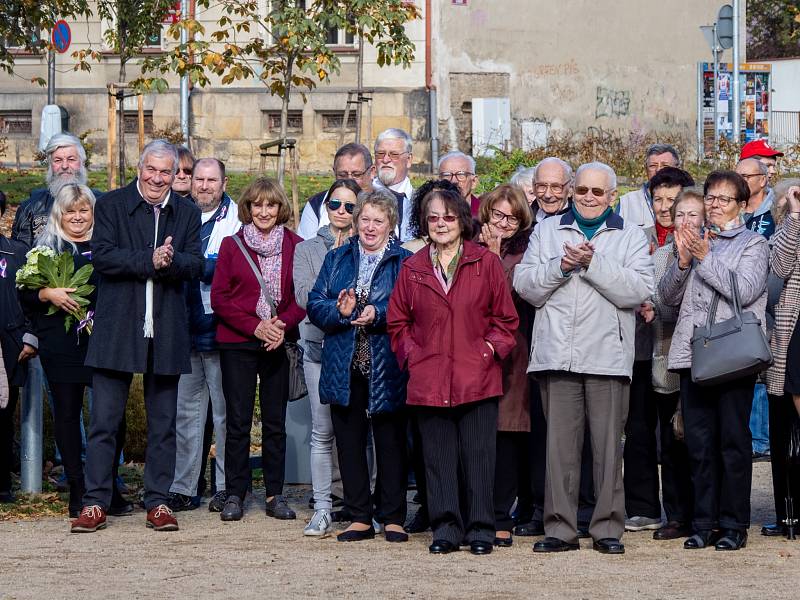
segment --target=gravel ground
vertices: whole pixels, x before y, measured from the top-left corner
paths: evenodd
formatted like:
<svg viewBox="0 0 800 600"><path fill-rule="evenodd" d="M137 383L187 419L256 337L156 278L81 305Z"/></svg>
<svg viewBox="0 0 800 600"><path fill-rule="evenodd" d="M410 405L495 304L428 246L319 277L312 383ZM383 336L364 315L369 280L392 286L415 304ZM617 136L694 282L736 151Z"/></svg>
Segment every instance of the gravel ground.
<svg viewBox="0 0 800 600"><path fill-rule="evenodd" d="M533 555L530 538L516 538L513 548L496 550L491 556L478 557L462 552L446 556L429 556L430 534L414 535L409 543L390 545L381 538L369 542L342 544L331 538L320 540L302 537L302 526L311 513L305 506L307 489L295 487L288 494L299 515L298 521L277 521L263 516L263 492L249 499L243 522L223 523L203 506L198 511L179 513L180 532L159 533L146 529L142 510L129 517L111 518L107 529L95 534L69 534L67 518L0 523L0 540L4 550L0 565L0 598L147 598L154 597L241 598L279 596L283 598L470 598L490 596L510 598L700 598L792 598L797 594L800 542L763 538L754 525L747 548L733 553L682 550L682 541L654 543L649 532L625 535L627 553L623 556L603 556L591 550L591 541L582 541L581 551L554 555ZM753 523L759 525L770 518L771 495L769 463L754 464Z"/></svg>

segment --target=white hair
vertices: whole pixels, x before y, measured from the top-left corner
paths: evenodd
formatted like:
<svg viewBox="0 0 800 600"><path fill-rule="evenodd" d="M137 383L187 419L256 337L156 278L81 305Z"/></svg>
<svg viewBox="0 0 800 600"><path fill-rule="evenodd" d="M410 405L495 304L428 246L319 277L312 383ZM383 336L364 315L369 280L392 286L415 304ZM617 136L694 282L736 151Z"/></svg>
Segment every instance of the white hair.
<svg viewBox="0 0 800 600"><path fill-rule="evenodd" d="M475 175L476 169L476 163L474 158L460 151L450 151L443 155L438 162L437 169L440 171L444 162L450 159L462 159L468 162L470 171Z"/></svg>
<svg viewBox="0 0 800 600"><path fill-rule="evenodd" d="M82 184L68 183L60 188L56 195L44 229L37 238L35 245L42 245L53 249L58 253L62 252L68 243L74 251L78 251L75 244L67 238L61 224L61 220L64 213L73 206L85 202L89 204L93 213L96 200L94 195L90 188Z"/></svg>
<svg viewBox="0 0 800 600"><path fill-rule="evenodd" d="M177 148L173 144L166 140L162 139L157 139L148 143L144 148L138 162L138 167L143 168L146 158L151 155L162 157L171 158L173 163L172 168L172 175L174 176L179 166L179 158Z"/></svg>
<svg viewBox="0 0 800 600"><path fill-rule="evenodd" d="M44 151L50 164L52 155L58 149L66 147L74 147L78 153L81 163L84 164L87 158L85 150L79 138L69 133L60 133L52 136L44 150Z"/></svg>
<svg viewBox="0 0 800 600"><path fill-rule="evenodd" d="M398 128L388 128L379 134L376 139L374 147L374 151L377 152L379 144L383 141L389 139L398 139L404 141L405 145L405 152L412 153L413 149L413 141L410 135L403 130Z"/></svg>
<svg viewBox="0 0 800 600"><path fill-rule="evenodd" d="M605 163L595 161L583 164L579 166L575 174L575 181L577 182L582 172L586 171L595 170L604 172L607 176L609 185L611 190L617 189L617 177L613 169Z"/></svg>
<svg viewBox="0 0 800 600"><path fill-rule="evenodd" d="M525 167L524 165L520 165L512 175L509 180L509 183L522 189L526 186L532 186L536 170L536 167Z"/></svg>
<svg viewBox="0 0 800 600"><path fill-rule="evenodd" d="M769 173L768 166L757 159L752 157L748 157L739 161L737 164L737 167L743 164L747 164L751 161L756 164L758 168L761 175L769 177Z"/></svg>
<svg viewBox="0 0 800 600"><path fill-rule="evenodd" d="M55 197L62 186L69 183L74 183L84 185L88 182L88 176L86 168L86 162L87 158L85 150L79 138L69 133L60 133L52 136L49 141L44 151L47 158L47 163L46 184L51 195ZM61 148L74 148L78 154L79 160L78 171L73 175L69 175L65 173L59 173L57 177L53 170L52 155Z"/></svg>
<svg viewBox="0 0 800 600"><path fill-rule="evenodd" d="M555 164L562 168L563 173L566 178L567 183L572 182L573 178L573 174L572 167L565 161L557 157L547 157L541 160L536 167L536 171L538 172L538 169L544 165L551 164ZM536 179L536 175L534 173L534 180Z"/></svg>

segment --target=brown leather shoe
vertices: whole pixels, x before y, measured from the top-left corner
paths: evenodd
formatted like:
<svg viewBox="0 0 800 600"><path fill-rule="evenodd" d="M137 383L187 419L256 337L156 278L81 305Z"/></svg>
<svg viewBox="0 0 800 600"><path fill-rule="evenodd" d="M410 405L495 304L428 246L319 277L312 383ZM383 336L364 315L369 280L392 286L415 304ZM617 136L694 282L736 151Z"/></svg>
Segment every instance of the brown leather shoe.
<svg viewBox="0 0 800 600"><path fill-rule="evenodd" d="M653 539L662 541L690 537L693 532L692 528L688 525L675 521L670 521L653 533Z"/></svg>
<svg viewBox="0 0 800 600"><path fill-rule="evenodd" d="M107 525L105 513L101 507L97 505L93 505L83 507L77 519L71 522L71 533L83 533L94 532L100 529L104 529Z"/></svg>
<svg viewBox="0 0 800 600"><path fill-rule="evenodd" d="M146 526L157 531L176 531L179 529L177 521L173 515L173 511L165 504L161 504L147 512Z"/></svg>

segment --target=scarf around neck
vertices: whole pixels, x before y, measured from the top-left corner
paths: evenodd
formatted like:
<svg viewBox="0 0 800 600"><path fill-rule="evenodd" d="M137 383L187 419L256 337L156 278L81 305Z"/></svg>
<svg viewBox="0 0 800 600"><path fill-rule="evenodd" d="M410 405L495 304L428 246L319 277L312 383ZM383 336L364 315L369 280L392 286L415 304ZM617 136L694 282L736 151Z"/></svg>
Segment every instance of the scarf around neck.
<svg viewBox="0 0 800 600"><path fill-rule="evenodd" d="M743 213L741 211L737 216L722 225L715 225L708 221L706 225L708 230L715 234L719 234L726 231L730 231L736 229L745 225L745 221Z"/></svg>
<svg viewBox="0 0 800 600"><path fill-rule="evenodd" d="M243 227L244 240L248 247L256 252L260 271L271 299L265 297L262 290L259 294L259 298L256 308L256 314L262 319L270 319L273 315L273 304L277 312L277 307L281 300L281 289L282 247L285 229L282 225L276 225L266 236L251 223Z"/></svg>

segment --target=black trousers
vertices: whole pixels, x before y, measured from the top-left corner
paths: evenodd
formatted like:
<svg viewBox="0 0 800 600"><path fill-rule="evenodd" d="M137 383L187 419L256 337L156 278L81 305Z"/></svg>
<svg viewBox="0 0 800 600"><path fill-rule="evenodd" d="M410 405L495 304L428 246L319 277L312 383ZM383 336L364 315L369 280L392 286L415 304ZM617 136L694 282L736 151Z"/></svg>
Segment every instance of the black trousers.
<svg viewBox="0 0 800 600"><path fill-rule="evenodd" d="M11 475L14 465L14 442L16 409L19 396L19 387L9 386L9 400L7 406L0 410L0 492L10 492L12 487Z"/></svg>
<svg viewBox="0 0 800 600"><path fill-rule="evenodd" d="M540 389L538 381L531 381L530 390L531 398L530 413L531 417L530 454L532 510L527 511L533 514L531 520L543 522L546 466L547 425L543 410ZM582 453L577 522L580 527L588 528L594 511L595 501L595 496L592 471L593 467L589 425L587 421L585 428L584 440Z"/></svg>
<svg viewBox="0 0 800 600"><path fill-rule="evenodd" d="M406 519L407 462L407 419L404 411L368 416L369 392L369 380L359 373L351 370L349 406L331 405L331 415L342 481L345 505L350 511L353 522L371 525L374 514L366 449L371 424L377 470L375 502L380 511L380 520L387 525L403 525Z"/></svg>
<svg viewBox="0 0 800 600"><path fill-rule="evenodd" d="M659 499L659 484L656 430L658 423L657 405L653 398L652 379L652 360L634 362L630 391L629 410L625 428L624 461L624 484L626 513L628 517L640 516L650 518L661 518L661 507Z"/></svg>
<svg viewBox="0 0 800 600"><path fill-rule="evenodd" d="M798 418L796 409L791 395L787 394L781 396L769 395L769 422L771 457L771 462L776 521L780 525L786 518L786 499L790 489L794 504L794 518L800 517L800 469L788 463L787 458L788 443L791 423Z"/></svg>
<svg viewBox="0 0 800 600"><path fill-rule="evenodd" d="M124 420L132 373L96 368L93 374L93 386L94 398L88 439L85 472L86 494L83 500L84 506L98 505L107 511L111 502L116 469L119 459L118 434ZM147 446L145 458L144 485L144 504L147 511L169 501L169 489L173 481L175 462L175 421L177 406L178 375L156 375L151 372L143 374L144 398L147 421Z"/></svg>
<svg viewBox="0 0 800 600"><path fill-rule="evenodd" d="M653 397L658 412L661 446L661 484L664 510L667 520L688 524L693 521L693 507L694 497L688 451L684 441L675 439L671 420L679 403L679 394L662 394L654 392Z"/></svg>
<svg viewBox="0 0 800 600"><path fill-rule="evenodd" d="M493 398L452 408L417 408L417 414L423 445L428 493L428 509L434 539L441 539L457 545L463 540L493 542L495 535L495 526L493 492L496 455L497 400Z"/></svg>
<svg viewBox="0 0 800 600"><path fill-rule="evenodd" d="M220 349L220 360L223 391L226 403L225 488L228 493L244 499L251 482L251 474L249 465L250 437L255 402L256 386L260 382L258 387L262 426L262 466L267 499L283 493L285 471L286 433L285 427L289 380L289 365L285 347L271 351L242 349Z"/></svg>
<svg viewBox="0 0 800 600"><path fill-rule="evenodd" d="M420 511L420 516L428 520L427 499L427 488L425 478L425 466L422 445L422 440L419 428L418 420L416 414L412 414L408 420L410 436L410 452L409 456L412 470L414 474L420 506L418 510Z"/></svg>
<svg viewBox="0 0 800 600"><path fill-rule="evenodd" d="M514 520L511 515L511 510L516 499L518 499L518 522L524 523L530 521L532 517L532 511L522 512L525 508L530 506L532 499L530 491L531 485L529 457L530 453L530 432L506 432L498 431L496 438L496 458L494 490L495 524L497 531L512 531L514 524Z"/></svg>
<svg viewBox="0 0 800 600"><path fill-rule="evenodd" d="M750 526L750 498L752 478L752 441L749 422L754 392L755 376L741 378L724 384L702 387L692 383L689 371L681 371L681 397L686 443L688 449L694 492L694 512L693 525L696 531L716 528L744 530Z"/></svg>
<svg viewBox="0 0 800 600"><path fill-rule="evenodd" d="M204 431L201 461L201 469L198 477L197 494L200 498L205 494L208 484L205 476L207 467L209 454L212 443L213 429L213 408L211 402L209 402Z"/></svg>

